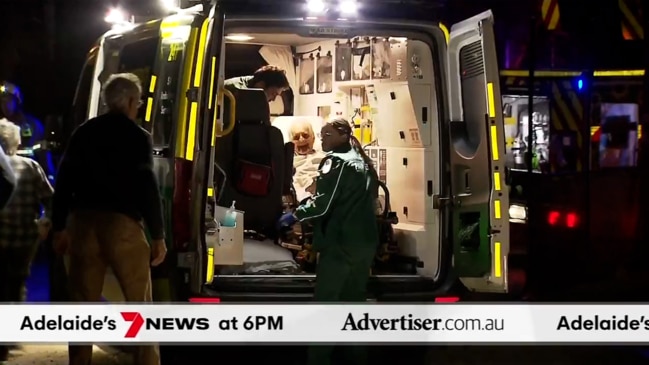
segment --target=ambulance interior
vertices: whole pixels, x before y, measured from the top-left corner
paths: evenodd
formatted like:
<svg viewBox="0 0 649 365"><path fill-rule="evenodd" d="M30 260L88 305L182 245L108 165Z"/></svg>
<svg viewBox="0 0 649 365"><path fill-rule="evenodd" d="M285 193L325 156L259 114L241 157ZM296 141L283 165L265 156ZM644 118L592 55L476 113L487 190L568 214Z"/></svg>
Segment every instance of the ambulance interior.
<svg viewBox="0 0 649 365"><path fill-rule="evenodd" d="M319 164L325 154L320 147L320 129L326 121L339 117L349 120L356 136L372 159L382 184L377 205L377 219L381 239L378 245L373 275L399 275L434 278L438 275L441 236L439 211L432 207L432 195L440 193L439 130L433 74L433 55L430 47L424 42L402 38L378 37L358 37L351 39L306 38L295 34L250 33L238 30L227 32L225 51L225 78L250 75L261 66L268 64L285 69L291 89L271 103L266 102L262 89L236 90L236 125L233 133L218 139L215 158L215 221L224 216L233 202L237 213L236 235L244 234L243 243L226 233L223 237L206 239L220 240L214 247L215 276L248 275L313 275L317 257L310 249L310 225L298 223L290 230L277 233L276 222L281 214L293 209L311 195L307 190L317 176ZM255 185L241 181L246 173L261 175L266 184ZM241 159L252 164L242 169Z"/></svg>

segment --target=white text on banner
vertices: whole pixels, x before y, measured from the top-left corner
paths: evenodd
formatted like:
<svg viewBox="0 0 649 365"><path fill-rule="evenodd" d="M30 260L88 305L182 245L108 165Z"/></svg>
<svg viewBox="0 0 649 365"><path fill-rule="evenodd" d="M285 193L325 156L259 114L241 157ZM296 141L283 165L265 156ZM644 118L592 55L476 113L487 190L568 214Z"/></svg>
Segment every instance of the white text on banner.
<svg viewBox="0 0 649 365"><path fill-rule="evenodd" d="M139 343L146 342L169 343L462 343L576 343L599 342L615 343L644 342L649 334L649 305L483 305L461 304L403 305L374 304L348 305L285 304L251 305L242 304L114 305L99 304L81 305L47 305L24 304L20 305L0 305L0 320L4 329L0 334L0 343Z"/></svg>

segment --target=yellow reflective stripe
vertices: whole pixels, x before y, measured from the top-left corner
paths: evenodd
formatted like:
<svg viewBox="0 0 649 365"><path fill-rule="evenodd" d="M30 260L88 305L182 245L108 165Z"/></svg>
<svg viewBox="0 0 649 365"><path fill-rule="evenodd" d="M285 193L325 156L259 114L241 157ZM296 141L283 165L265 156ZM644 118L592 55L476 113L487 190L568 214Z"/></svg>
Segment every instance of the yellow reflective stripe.
<svg viewBox="0 0 649 365"><path fill-rule="evenodd" d="M209 197L213 197L214 195L214 189L212 188L208 188L207 193L207 194Z"/></svg>
<svg viewBox="0 0 649 365"><path fill-rule="evenodd" d="M599 77L618 77L639 76L644 76L645 72L644 70L597 70L599 71L594 71L594 76Z"/></svg>
<svg viewBox="0 0 649 365"><path fill-rule="evenodd" d="M190 106L190 110L189 125L187 143L185 157L188 160L193 160L196 134L196 127L198 106L198 102L192 102Z"/></svg>
<svg viewBox="0 0 649 365"><path fill-rule="evenodd" d="M176 157L184 158L186 149L187 123L187 115L188 97L183 95L180 99L179 106L179 115L177 127L176 144ZM186 93L190 86L191 79L192 63L190 62L186 62L183 72L181 90L183 90L181 95ZM190 45L185 56L187 60L192 60L196 51L195 42L198 31L194 27L191 31L188 43Z"/></svg>
<svg viewBox="0 0 649 365"><path fill-rule="evenodd" d="M492 154L492 158L495 162L499 160L498 142L497 133L497 128L494 124L490 127L491 133Z"/></svg>
<svg viewBox="0 0 649 365"><path fill-rule="evenodd" d="M201 34L199 44L198 54L196 62L196 71L194 77L194 86L199 87L201 82L205 51L206 53L206 45L208 30L209 20L206 19L203 23L201 30Z"/></svg>
<svg viewBox="0 0 649 365"><path fill-rule="evenodd" d="M207 251L207 260L206 277L206 281L207 283L211 283L213 279L214 273L214 248L208 248Z"/></svg>
<svg viewBox="0 0 649 365"><path fill-rule="evenodd" d="M493 257L494 263L494 275L497 279L498 278L502 277L502 268L501 247L501 243L499 242L495 242L494 245L494 254L493 252L494 258Z"/></svg>
<svg viewBox="0 0 649 365"><path fill-rule="evenodd" d="M495 172L493 173L494 183L494 189L497 191L501 191L500 173L499 172Z"/></svg>
<svg viewBox="0 0 649 365"><path fill-rule="evenodd" d="M496 116L494 91L494 87L493 83L488 83L487 85L488 103L488 107L489 117L491 118L495 118Z"/></svg>
<svg viewBox="0 0 649 365"><path fill-rule="evenodd" d="M213 100L214 100L213 96L215 79L216 79L216 57L212 57L211 62L211 71L209 94L208 108L211 110L213 107Z"/></svg>
<svg viewBox="0 0 649 365"><path fill-rule="evenodd" d="M627 20L629 24L633 29L636 35L637 34L640 39L644 39L644 31L643 27L638 20L634 14L629 8L625 1L626 0L618 0L618 4L621 12L626 20Z"/></svg>
<svg viewBox="0 0 649 365"><path fill-rule="evenodd" d="M535 77L574 77L582 75L582 72L574 71L544 71L535 71L534 74ZM529 77L529 71L521 70L501 70L500 73L501 76L512 77Z"/></svg>
<svg viewBox="0 0 649 365"><path fill-rule="evenodd" d="M439 27L442 31L444 34L447 45L448 44L450 40L450 33L448 29L443 23L439 23Z"/></svg>
<svg viewBox="0 0 649 365"><path fill-rule="evenodd" d="M495 219L501 219L501 204L500 200L495 200L494 203L494 215Z"/></svg>
<svg viewBox="0 0 649 365"><path fill-rule="evenodd" d="M152 93L155 91L156 81L157 83L157 77L156 75L152 75L151 78L151 80L149 88L149 92Z"/></svg>
<svg viewBox="0 0 649 365"><path fill-rule="evenodd" d="M145 116L145 120L146 122L150 122L151 120L153 103L153 99L154 98L150 97L147 100L146 111Z"/></svg>

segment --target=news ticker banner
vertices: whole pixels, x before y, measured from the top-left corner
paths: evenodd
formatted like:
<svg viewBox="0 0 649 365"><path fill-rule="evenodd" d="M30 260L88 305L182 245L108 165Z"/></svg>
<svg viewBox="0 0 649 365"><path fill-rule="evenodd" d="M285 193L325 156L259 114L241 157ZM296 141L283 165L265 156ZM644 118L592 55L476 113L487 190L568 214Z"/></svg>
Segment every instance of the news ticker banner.
<svg viewBox="0 0 649 365"><path fill-rule="evenodd" d="M643 343L649 341L649 305L517 305L455 304L410 305L368 304L357 305L275 304L254 305L242 304L113 305L99 304L77 305L24 304L0 305L0 342L47 343L139 343L143 342L174 343L418 343L578 343L592 342L613 343Z"/></svg>

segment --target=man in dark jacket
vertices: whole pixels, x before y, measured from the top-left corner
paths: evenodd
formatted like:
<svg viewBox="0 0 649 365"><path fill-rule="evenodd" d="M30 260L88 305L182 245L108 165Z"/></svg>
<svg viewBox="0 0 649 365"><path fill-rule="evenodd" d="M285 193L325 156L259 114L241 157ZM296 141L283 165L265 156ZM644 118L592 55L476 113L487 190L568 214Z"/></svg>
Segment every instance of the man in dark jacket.
<svg viewBox="0 0 649 365"><path fill-rule="evenodd" d="M136 124L142 89L139 79L134 74L116 74L109 78L103 88L102 96L109 112L80 125L73 134L61 162L54 196L52 220L55 250L60 253L67 251L70 256L69 273L70 294L73 301L88 302L100 302L107 267L111 267L119 282L126 300L130 302L148 302L152 301L150 266L156 266L163 262L166 254L160 193L153 167L153 155L151 135ZM142 365L160 365L158 346L144 345L136 347L134 363ZM91 363L92 346L69 346L69 365L86 365ZM150 246L145 235L145 225L149 232L152 240Z"/></svg>
<svg viewBox="0 0 649 365"><path fill-rule="evenodd" d="M14 173L10 165L9 161L1 146L0 149L0 209L4 208L11 196L14 190L16 182L16 178Z"/></svg>

